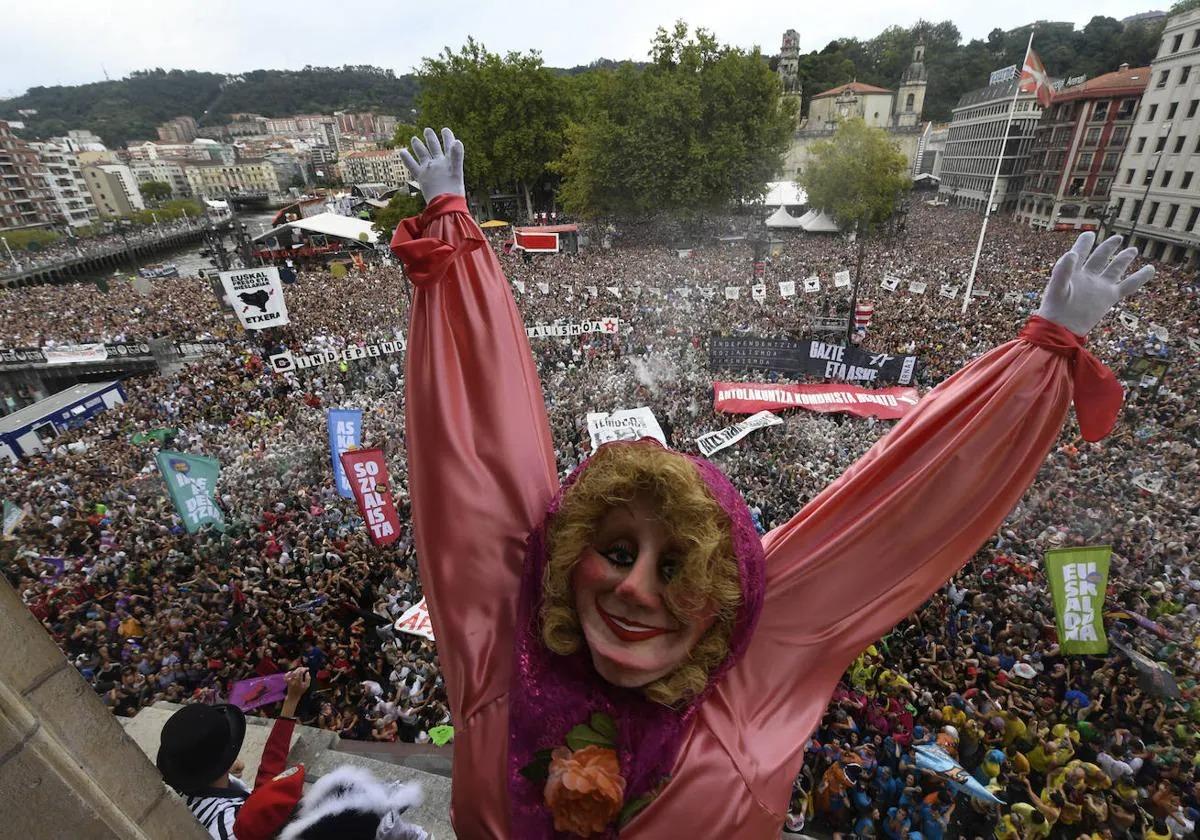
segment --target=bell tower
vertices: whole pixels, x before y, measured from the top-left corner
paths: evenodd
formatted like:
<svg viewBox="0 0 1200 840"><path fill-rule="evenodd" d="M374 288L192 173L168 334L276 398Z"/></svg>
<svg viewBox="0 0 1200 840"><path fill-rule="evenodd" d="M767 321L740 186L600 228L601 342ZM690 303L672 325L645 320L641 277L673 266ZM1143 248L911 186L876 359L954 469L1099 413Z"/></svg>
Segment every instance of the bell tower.
<svg viewBox="0 0 1200 840"><path fill-rule="evenodd" d="M799 33L793 29L789 29L784 33L777 66L777 71L780 80L784 101L794 101L797 126L801 119L802 85L799 79L800 39Z"/></svg>
<svg viewBox="0 0 1200 840"><path fill-rule="evenodd" d="M896 128L915 127L920 123L928 79L924 59L925 45L919 42L914 49L913 60L901 76L895 107L894 122Z"/></svg>

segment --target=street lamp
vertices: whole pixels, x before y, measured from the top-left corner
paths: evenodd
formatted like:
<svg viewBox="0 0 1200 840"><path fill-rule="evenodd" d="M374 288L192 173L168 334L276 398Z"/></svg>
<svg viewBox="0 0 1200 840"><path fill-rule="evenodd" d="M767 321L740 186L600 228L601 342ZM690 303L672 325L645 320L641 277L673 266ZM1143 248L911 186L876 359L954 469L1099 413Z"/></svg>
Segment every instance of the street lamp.
<svg viewBox="0 0 1200 840"><path fill-rule="evenodd" d="M161 229L156 215L152 210L151 212L152 218L156 229L156 233L161 237Z"/></svg>
<svg viewBox="0 0 1200 840"><path fill-rule="evenodd" d="M3 241L10 262L12 262L16 267L18 271L23 271L23 265L15 257L5 237L0 236L0 241Z"/></svg>
<svg viewBox="0 0 1200 840"><path fill-rule="evenodd" d="M1162 142L1162 148L1154 153L1153 165L1145 181L1145 189L1141 200L1136 208L1137 212L1133 216L1131 228L1125 244L1130 246L1134 245L1134 235L1137 229L1139 220L1150 190L1153 185L1161 159L1166 149L1172 125L1169 120L1160 127L1159 135Z"/></svg>

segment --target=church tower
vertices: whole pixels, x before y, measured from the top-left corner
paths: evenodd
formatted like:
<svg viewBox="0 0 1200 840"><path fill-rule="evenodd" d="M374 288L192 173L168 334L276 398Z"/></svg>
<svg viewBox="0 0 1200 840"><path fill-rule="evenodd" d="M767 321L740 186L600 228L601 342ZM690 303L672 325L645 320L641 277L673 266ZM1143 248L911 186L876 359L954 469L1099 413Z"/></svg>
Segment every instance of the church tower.
<svg viewBox="0 0 1200 840"><path fill-rule="evenodd" d="M789 101L794 102L796 127L801 124L802 86L799 77L800 39L799 33L793 29L789 29L784 33L777 68L783 94L783 102Z"/></svg>
<svg viewBox="0 0 1200 840"><path fill-rule="evenodd" d="M924 61L924 43L915 46L913 60L901 76L895 107L895 127L899 128L916 127L920 122L928 79Z"/></svg>

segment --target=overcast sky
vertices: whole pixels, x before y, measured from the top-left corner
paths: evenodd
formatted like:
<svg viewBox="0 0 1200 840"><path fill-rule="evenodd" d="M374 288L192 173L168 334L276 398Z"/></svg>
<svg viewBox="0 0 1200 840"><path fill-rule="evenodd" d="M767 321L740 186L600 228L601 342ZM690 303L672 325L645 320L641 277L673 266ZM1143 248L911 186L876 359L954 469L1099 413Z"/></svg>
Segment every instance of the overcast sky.
<svg viewBox="0 0 1200 840"><path fill-rule="evenodd" d="M7 3L0 32L0 97L12 97L35 85L76 84L124 76L133 70L156 67L232 72L263 68L288 69L312 65L374 64L404 73L446 45L458 46L471 34L495 51L538 49L551 66L583 65L597 58L644 59L655 28L681 18L714 31L722 42L776 52L784 29L798 29L803 52L819 49L838 36L872 37L888 25L910 25L919 18L954 21L965 38L984 37L994 27L1009 29L1041 17L1084 25L1093 15L1124 16L1170 5L1167 1L1154 6L1133 0L966 2L959 0L841 0L835 4L811 0L754 0L738 3L727 0L607 0L600 2L577 0L506 2L368 2L364 0L199 0L17 0Z"/></svg>

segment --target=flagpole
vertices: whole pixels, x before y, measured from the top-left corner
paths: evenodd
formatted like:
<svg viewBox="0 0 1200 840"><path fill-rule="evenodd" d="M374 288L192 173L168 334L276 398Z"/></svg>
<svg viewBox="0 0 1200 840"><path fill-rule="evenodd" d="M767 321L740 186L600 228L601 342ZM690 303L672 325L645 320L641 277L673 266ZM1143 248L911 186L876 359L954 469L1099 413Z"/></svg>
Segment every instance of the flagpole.
<svg viewBox="0 0 1200 840"><path fill-rule="evenodd" d="M1008 132L1014 117L1016 102L1021 89L1020 75L1018 75L1004 131L1001 140L1000 150L995 171L991 185L984 218L981 226L960 314L965 315L969 304L983 244L990 217L1008 138ZM1022 64L1022 74L1028 61L1035 29L1031 28L1031 32Z"/></svg>

